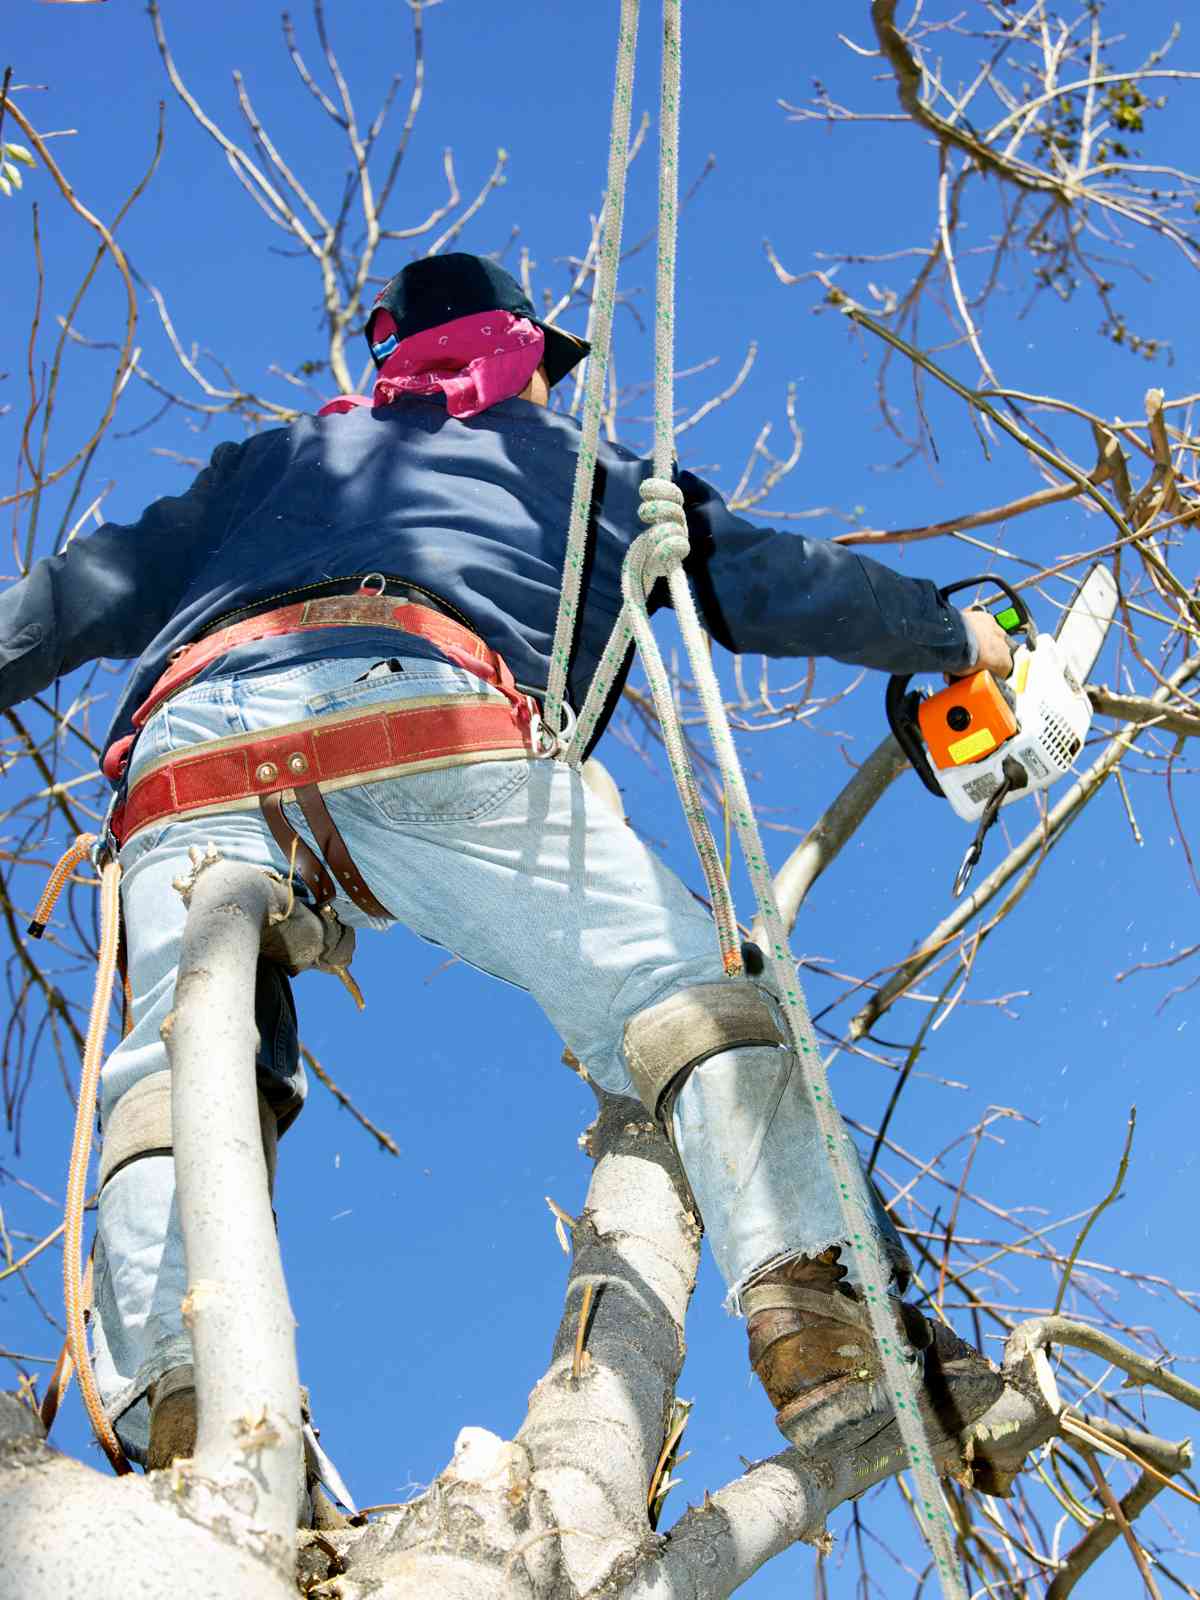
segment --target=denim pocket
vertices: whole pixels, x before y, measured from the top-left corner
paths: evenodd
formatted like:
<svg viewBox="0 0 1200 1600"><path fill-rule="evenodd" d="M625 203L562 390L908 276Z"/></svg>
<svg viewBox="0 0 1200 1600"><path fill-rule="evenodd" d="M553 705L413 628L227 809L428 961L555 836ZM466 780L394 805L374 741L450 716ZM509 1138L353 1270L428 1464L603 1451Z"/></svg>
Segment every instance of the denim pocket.
<svg viewBox="0 0 1200 1600"><path fill-rule="evenodd" d="M489 686L478 676L449 663L415 658L378 661L367 672L362 671L360 662L351 663L357 671L344 682L306 699L306 714L316 715L348 709L376 700L401 699L422 695L489 692Z"/></svg>
<svg viewBox="0 0 1200 1600"><path fill-rule="evenodd" d="M396 824L433 824L478 822L497 810L527 784L530 765L529 759L481 760L415 773L364 785L360 791L369 805L386 822Z"/></svg>

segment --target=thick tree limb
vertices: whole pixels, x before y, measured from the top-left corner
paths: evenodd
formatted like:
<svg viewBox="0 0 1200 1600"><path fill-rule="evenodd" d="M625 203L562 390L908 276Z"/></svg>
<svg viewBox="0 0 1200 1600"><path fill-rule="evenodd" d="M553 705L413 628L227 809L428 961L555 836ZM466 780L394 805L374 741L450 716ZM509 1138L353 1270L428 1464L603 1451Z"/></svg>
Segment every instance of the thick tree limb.
<svg viewBox="0 0 1200 1600"><path fill-rule="evenodd" d="M1200 714L1180 709L1164 709L1162 703L1151 698L1118 693L1103 686L1088 686L1087 692L1094 711L1099 714L1142 725L1149 724L1175 734L1187 736L1200 735Z"/></svg>
<svg viewBox="0 0 1200 1600"><path fill-rule="evenodd" d="M218 1593L226 1600L295 1600L296 1588L250 1553L181 1514L166 1472L147 1478L133 1476L117 1479L52 1451L44 1442L38 1417L13 1395L0 1395L0 1524L5 1530L0 1546L0 1594L22 1600L60 1600L67 1595L171 1596L173 1600L209 1600ZM113 1591L114 1575L119 1575L119 1591Z"/></svg>
<svg viewBox="0 0 1200 1600"><path fill-rule="evenodd" d="M572 1227L573 1259L550 1367L531 1395L528 1416L511 1446L489 1435L476 1453L489 1463L482 1479L462 1464L463 1434L455 1460L421 1498L368 1529L369 1537L346 1552L351 1572L338 1580L338 1596L365 1595L382 1582L381 1600L414 1600L526 1596L549 1600L611 1588L618 1593L633 1553L651 1540L646 1496L668 1429L684 1350L683 1325L699 1259L700 1229L673 1152L638 1102L601 1094L599 1116L585 1139L596 1161L584 1211ZM572 1376L586 1290L591 1289L579 1378Z"/></svg>

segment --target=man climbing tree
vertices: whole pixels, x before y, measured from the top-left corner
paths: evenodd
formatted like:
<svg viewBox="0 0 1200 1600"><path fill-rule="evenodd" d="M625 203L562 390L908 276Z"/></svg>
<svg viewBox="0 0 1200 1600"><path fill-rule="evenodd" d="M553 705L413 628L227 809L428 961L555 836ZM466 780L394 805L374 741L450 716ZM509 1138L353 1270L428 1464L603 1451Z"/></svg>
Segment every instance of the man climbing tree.
<svg viewBox="0 0 1200 1600"><path fill-rule="evenodd" d="M372 397L345 397L287 427L221 447L185 495L156 502L133 527L110 524L39 565L0 599L0 704L9 707L98 656L136 660L104 758L117 792L102 847L120 853L132 1018L102 1077L103 1144L96 1267L97 1369L106 1410L128 1455L156 1468L192 1450L196 1404L181 1304L187 1285L174 1193L168 1077L160 1031L171 1006L185 909L171 886L191 846L213 843L225 857L291 875L312 904L354 927L397 922L534 997L590 1077L609 1092L638 1094L677 1148L733 1306L747 1316L751 1359L786 1437L811 1457L896 1439L893 1415L806 1090L755 951L732 979L723 966L709 915L579 774L541 720L580 432L574 420L546 409L549 392L588 352L586 343L539 319L518 284L491 260L457 253L413 262L382 289L364 330L378 374ZM952 609L935 589L836 545L750 526L696 475L678 473L691 547L688 571L710 635L731 651L832 658L889 673L1009 671L1009 643L989 613ZM651 466L617 445L600 446L588 564L568 675L570 705L580 708L621 602L620 564L637 530L638 488ZM990 1362L897 1299L897 1325L924 1367L920 1401L931 1439L953 1437L991 1405L1003 1387ZM261 1016L260 1088L268 1143L296 1116L304 1093L300 1067L271 1048L270 1017ZM873 1222L899 1297L908 1275L903 1247L880 1206Z"/></svg>

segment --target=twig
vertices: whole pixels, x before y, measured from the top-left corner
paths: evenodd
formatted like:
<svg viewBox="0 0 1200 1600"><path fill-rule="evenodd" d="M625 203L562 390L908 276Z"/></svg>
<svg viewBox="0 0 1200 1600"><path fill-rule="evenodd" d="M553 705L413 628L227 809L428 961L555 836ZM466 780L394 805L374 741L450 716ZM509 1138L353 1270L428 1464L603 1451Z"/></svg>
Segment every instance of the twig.
<svg viewBox="0 0 1200 1600"><path fill-rule="evenodd" d="M572 1365L572 1379L577 1382L581 1376L585 1354L584 1343L589 1314L595 1290L591 1282L584 1285L575 1341Z"/></svg>
<svg viewBox="0 0 1200 1600"><path fill-rule="evenodd" d="M1130 1525L1105 1478L1094 1451L1086 1449L1080 1450L1093 1476L1099 1497L1124 1537L1152 1600L1161 1600L1161 1595L1152 1577L1146 1556Z"/></svg>
<svg viewBox="0 0 1200 1600"><path fill-rule="evenodd" d="M873 1143L866 1166L868 1176L873 1170L880 1150L883 1146L893 1113L922 1050L925 1038L938 1012L940 1006L958 977L959 967L952 967L950 976L934 1002L929 1006L926 1015L899 1071Z"/></svg>
<svg viewBox="0 0 1200 1600"><path fill-rule="evenodd" d="M0 1282L12 1275L19 1272L59 1238L65 1230L65 1222L36 1244L23 1256L0 1271ZM85 1203L85 1210L93 1202L89 1201Z"/></svg>
<svg viewBox="0 0 1200 1600"><path fill-rule="evenodd" d="M555 1230L557 1239L565 1255L571 1255L571 1246L567 1230L571 1230L572 1237L577 1224L577 1219L573 1218L556 1203L548 1194L544 1198L555 1219ZM579 1064L575 1063L576 1070Z"/></svg>
<svg viewBox="0 0 1200 1600"><path fill-rule="evenodd" d="M402 1153L390 1135L376 1126L364 1113L359 1110L328 1074L308 1048L301 1044L300 1053L305 1062L345 1109L374 1137L382 1148L397 1157Z"/></svg>
<svg viewBox="0 0 1200 1600"><path fill-rule="evenodd" d="M83 221L100 235L122 280L126 295L126 327L108 399L99 422L94 427L86 444L76 450L68 460L28 489L0 498L0 507L12 504L42 490L60 479L77 463L85 457L110 424L132 363L131 359L138 312L136 294L126 258L107 226L80 201L40 136L16 104L9 99L6 103L7 113L17 122L42 159L68 205ZM162 130L160 122L157 148L161 150Z"/></svg>
<svg viewBox="0 0 1200 1600"><path fill-rule="evenodd" d="M1115 777L1122 802L1132 833L1134 841L1139 847L1144 846L1144 838L1141 832L1132 804L1124 774L1118 767L1115 771Z"/></svg>
<svg viewBox="0 0 1200 1600"><path fill-rule="evenodd" d="M1120 1530L1116 1520L1110 1517L1093 1521L1078 1542L1062 1561L1058 1571L1046 1591L1045 1600L1065 1600L1083 1576L1120 1536ZM1120 1502L1120 1508L1127 1522L1132 1523L1161 1491L1161 1486L1144 1473ZM1051 1486L1051 1493L1058 1493Z"/></svg>
<svg viewBox="0 0 1200 1600"><path fill-rule="evenodd" d="M691 1409L691 1402L680 1401L677 1397L674 1402L674 1413L650 1480L647 1495L647 1508L652 1518L652 1526L655 1525L655 1507L661 1493L664 1499L666 1491L660 1489L661 1483L689 1421Z"/></svg>
<svg viewBox="0 0 1200 1600"><path fill-rule="evenodd" d="M1200 1505L1200 1496L1178 1484L1120 1438L1114 1438L1085 1419L1068 1412L1063 1414L1061 1421L1065 1431L1081 1434L1090 1443L1119 1459L1129 1461L1192 1504Z"/></svg>
<svg viewBox="0 0 1200 1600"><path fill-rule="evenodd" d="M1136 1106L1131 1106L1130 1110L1124 1147L1113 1183L1108 1192L1092 1211L1080 1231L1072 1249L1061 1279L1053 1310L1055 1315L1060 1312L1075 1263L1081 1249L1091 1229L1104 1210L1117 1199L1126 1177L1136 1123Z"/></svg>
<svg viewBox="0 0 1200 1600"><path fill-rule="evenodd" d="M1048 487L1002 505L938 523L890 531L866 529L833 535L830 542L847 545L878 545L914 542L995 524L1073 498L1082 492L1082 486L1073 482Z"/></svg>

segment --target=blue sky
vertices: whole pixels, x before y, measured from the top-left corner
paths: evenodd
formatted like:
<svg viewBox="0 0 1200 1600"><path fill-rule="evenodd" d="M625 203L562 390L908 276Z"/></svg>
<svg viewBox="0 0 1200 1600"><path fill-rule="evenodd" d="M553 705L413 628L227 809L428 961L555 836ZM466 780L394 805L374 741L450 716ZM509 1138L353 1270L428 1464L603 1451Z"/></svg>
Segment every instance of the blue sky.
<svg viewBox="0 0 1200 1600"><path fill-rule="evenodd" d="M340 987L312 976L298 984L304 1042L403 1150L398 1160L379 1152L320 1087L283 1146L278 1211L305 1372L330 1448L362 1503L400 1499L442 1467L465 1423L511 1435L548 1357L566 1266L543 1197L578 1212L588 1174L576 1142L591 1097L558 1063L559 1041L528 1002L397 931L364 941L355 967L369 1004L361 1019ZM881 427L873 383L879 352L820 304L815 285L781 286L763 256L765 236L792 271L808 270L817 251L892 253L929 241L937 159L916 130L883 122L838 128L790 123L777 100L804 101L818 78L837 100L893 111L892 89L835 37L839 26L865 41L868 8L691 0L686 15L682 177L717 159L680 233L678 366L719 365L680 384L680 400L699 403L729 382L753 338L760 358L739 397L681 440L681 458L729 490L765 421L781 444L788 382L806 442L800 466L767 504L782 512L836 508L802 527L811 534L931 522L1040 487L1027 460L1003 442L986 457L959 406L929 397L939 456L890 471L900 451ZM1092 1233L1086 1255L1194 1289L1196 991L1158 1009L1172 975L1114 976L1194 940L1194 898L1160 781L1130 764L1127 783L1146 841L1135 846L1115 788L1104 791L1056 852L1018 912L982 947L969 1000L1015 995L1006 1007L963 1003L934 1035L893 1127L904 1147L932 1155L998 1104L1023 1114L994 1126L976 1158L971 1183L997 1203L1063 1216L1093 1205L1112 1181L1131 1102L1139 1124L1125 1195ZM124 0L87 8L22 3L6 16L6 52L20 80L49 86L21 102L42 128L76 128L53 147L85 203L109 218L148 163L159 99L168 99L162 164L121 233L134 267L165 294L181 340L212 349L249 386L290 394L268 371L316 355L316 277L254 208L165 84L143 8ZM604 177L615 9L449 0L427 13L427 87L394 210L397 226L418 220L443 198L442 148L452 146L464 198L480 188L503 145L507 179L460 237L464 249L531 248L541 284L564 286L563 256L582 250ZM999 304L988 347L1012 387L1053 391L1103 413L1136 416L1150 383L1179 395L1196 388L1195 286L1178 256L1140 236L1128 301L1144 331L1174 340L1174 365L1148 363L1100 338L1094 300L1025 306L1019 284ZM858 974L894 961L944 914L965 835L952 814L903 779L813 894L793 940L796 952ZM271 8L166 1L166 23L187 84L231 132L237 115L228 73L240 66L259 114L325 204L337 205L343 164L329 124L290 71ZM742 1329L720 1310L721 1285L706 1258L688 1330L690 1353L679 1392L696 1400L677 1502L694 1501L778 1446L767 1405L748 1382ZM819 721L741 740L769 819L803 831L883 731L882 682L872 680ZM48 315L62 309L88 253L39 171L7 210L0 400L5 461L16 460L31 282L28 199L40 199ZM160 402L133 383L91 481L117 521L187 481L188 470L162 451L203 458L237 423L197 427L178 409L144 432ZM334 43L365 117L410 55L406 8L366 0L329 9ZM693 884L699 880L662 765L609 738L605 755L625 793L627 813ZM21 1162L0 1161L57 1198L69 1140L69 1105L49 1054L28 1095ZM1042 561L1104 541L1101 518L1067 506L997 530L999 543ZM61 404L60 451L97 415L112 357L71 351ZM1119 1312L1186 1356L1197 1348L1195 1315L1177 1299L1127 1288ZM882 1066L843 1059L834 1079L844 1110L873 1123L893 1081ZM893 556L903 570L948 581L984 565L981 553L941 540ZM53 1341L23 1295L0 1290L5 1344L41 1352ZM812 1553L793 1550L744 1590L758 1600L806 1591ZM77 324L97 340L119 334L120 286L105 268ZM633 169L627 239L654 223L651 147ZM841 280L861 297L907 284L910 261L848 269ZM648 342L626 313L616 352L622 383L648 375ZM1183 86L1157 116L1164 150L1181 150L1195 120ZM148 367L183 387L146 301L138 337ZM39 1228L54 1216L4 1182L0 1195L10 1227ZM653 110L657 30L648 16L635 111ZM1131 1570L1119 1551L1080 1594L1127 1594ZM1017 1266L1011 1303L1053 1299L1049 1273ZM879 1031L890 1041L910 1041L925 1010L908 1002ZM650 251L631 261L626 282L650 314ZM1142 45L1146 9L1121 0L1108 13ZM1149 1400L1151 1424L1176 1438L1189 1426L1165 1401ZM33 1280L51 1310L59 1298L56 1257ZM75 1406L61 1423L64 1446L88 1451ZM1086 427L1057 434L1081 462L1092 459ZM996 1238L985 1212L968 1207L962 1228ZM979 211L969 242L986 245L995 216ZM828 693L849 675L823 663L817 682ZM296 15L302 46L316 64L310 18ZM833 997L833 980L812 977L813 1006ZM768 844L780 862L796 836L775 831ZM957 349L942 358L969 381L972 363ZM410 247L396 243L380 265L394 271ZM1196 810L1185 778L1179 784L1184 818ZM852 1563L830 1592L853 1593ZM1034 817L1011 811L1014 839Z"/></svg>

